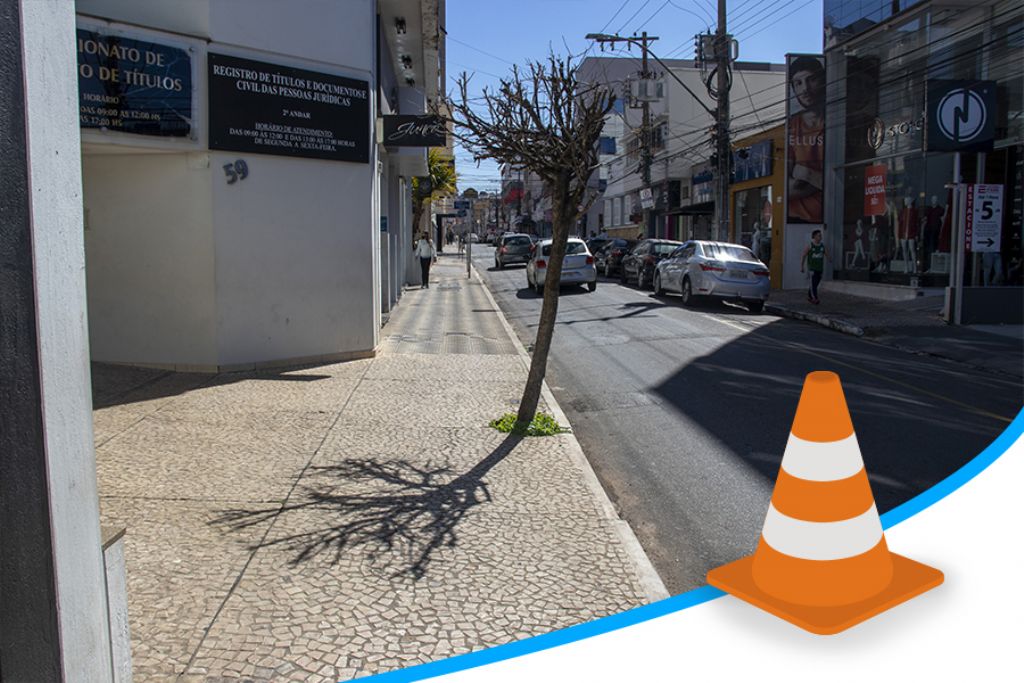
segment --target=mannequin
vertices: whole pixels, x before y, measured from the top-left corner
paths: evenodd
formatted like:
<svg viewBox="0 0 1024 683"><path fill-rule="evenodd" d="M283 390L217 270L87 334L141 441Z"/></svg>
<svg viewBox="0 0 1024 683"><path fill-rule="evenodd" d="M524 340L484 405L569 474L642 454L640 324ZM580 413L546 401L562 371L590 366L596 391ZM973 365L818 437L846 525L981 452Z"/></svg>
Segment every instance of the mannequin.
<svg viewBox="0 0 1024 683"><path fill-rule="evenodd" d="M899 254L905 264L906 272L916 272L916 245L919 228L918 210L913 206L913 197L908 195L904 199L904 205L898 217L897 225Z"/></svg>
<svg viewBox="0 0 1024 683"><path fill-rule="evenodd" d="M925 210L922 222L922 231L923 253L928 254L934 252L938 246L939 234L946 209L939 204L937 195L931 195L929 205Z"/></svg>
<svg viewBox="0 0 1024 683"><path fill-rule="evenodd" d="M872 224L868 231L868 239L869 247L868 251L869 257L869 268L878 270L880 268L881 252L879 228L876 223L876 217L872 215Z"/></svg>
<svg viewBox="0 0 1024 683"><path fill-rule="evenodd" d="M862 260L870 265L864 246L864 233L863 222L861 219L857 219L854 234L854 258L853 262L855 266L859 260Z"/></svg>
<svg viewBox="0 0 1024 683"><path fill-rule="evenodd" d="M938 251L944 253L949 253L951 248L951 223L952 217L951 213L952 197L953 189L947 191L946 205L942 214L941 223L938 239Z"/></svg>

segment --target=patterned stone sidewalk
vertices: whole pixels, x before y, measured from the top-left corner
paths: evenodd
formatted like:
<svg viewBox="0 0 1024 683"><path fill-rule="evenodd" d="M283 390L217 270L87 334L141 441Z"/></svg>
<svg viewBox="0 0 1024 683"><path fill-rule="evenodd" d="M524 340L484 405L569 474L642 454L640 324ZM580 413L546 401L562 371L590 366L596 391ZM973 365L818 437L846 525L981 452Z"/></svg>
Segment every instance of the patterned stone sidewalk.
<svg viewBox="0 0 1024 683"><path fill-rule="evenodd" d="M643 582L644 563L620 536L621 524L587 483L573 436L518 440L493 431L486 422L516 406L526 371L480 285L443 261L429 290L410 290L383 333L382 353L375 359L287 370L203 376L104 366L94 367L95 423L102 522L125 527L134 670L137 681L301 680L337 681L430 661L543 633L638 606L654 597Z"/></svg>

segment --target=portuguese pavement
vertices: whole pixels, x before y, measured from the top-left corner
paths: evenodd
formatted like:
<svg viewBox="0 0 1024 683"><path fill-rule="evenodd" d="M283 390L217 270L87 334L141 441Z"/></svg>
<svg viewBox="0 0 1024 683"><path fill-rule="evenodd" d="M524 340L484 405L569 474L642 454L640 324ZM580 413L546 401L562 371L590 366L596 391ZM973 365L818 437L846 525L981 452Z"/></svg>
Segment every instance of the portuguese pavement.
<svg viewBox="0 0 1024 683"><path fill-rule="evenodd" d="M525 380L527 359L478 277L466 278L464 262L445 256L433 270L430 289L409 289L382 332L377 356L343 363L214 375L188 374L96 364L93 375L95 437L102 523L128 529L125 538L134 680L139 681L303 680L337 681L405 667L529 637L639 606L667 595L627 525L616 516L572 435L519 439L489 429L488 420L515 409ZM563 417L547 391L543 408Z"/></svg>

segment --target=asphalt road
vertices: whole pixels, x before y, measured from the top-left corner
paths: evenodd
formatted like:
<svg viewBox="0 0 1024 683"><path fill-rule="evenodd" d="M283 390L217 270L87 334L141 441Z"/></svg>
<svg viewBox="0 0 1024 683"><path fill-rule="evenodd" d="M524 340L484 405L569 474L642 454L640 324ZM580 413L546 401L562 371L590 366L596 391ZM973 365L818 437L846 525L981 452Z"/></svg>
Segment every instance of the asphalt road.
<svg viewBox="0 0 1024 683"><path fill-rule="evenodd" d="M839 373L880 512L886 511L934 485L979 453L1003 431L1021 408L1021 381L975 371L950 361L913 355L816 326L722 304L686 309L675 296L656 300L651 293L602 279L594 294L582 288L563 288L547 379L606 491L635 532L673 595L704 584L707 570L751 552L756 545L805 375L817 369ZM532 344L542 300L527 288L522 266L494 269L492 247L473 245L474 264L524 344Z"/></svg>

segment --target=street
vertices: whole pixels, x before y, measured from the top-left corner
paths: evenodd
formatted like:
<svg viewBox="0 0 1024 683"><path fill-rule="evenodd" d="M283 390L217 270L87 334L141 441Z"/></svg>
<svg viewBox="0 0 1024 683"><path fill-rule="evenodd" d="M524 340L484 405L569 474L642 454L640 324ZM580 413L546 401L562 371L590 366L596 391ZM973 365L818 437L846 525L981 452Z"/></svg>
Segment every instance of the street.
<svg viewBox="0 0 1024 683"><path fill-rule="evenodd" d="M937 483L979 453L1003 431L1020 409L1021 385L1012 377L980 372L946 360L910 354L812 325L716 304L686 309L677 297L655 298L651 293L601 278L595 293L579 288L563 288L546 378L607 493L634 530L673 595L704 584L706 571L754 550L804 378L812 370L832 370L840 374L879 511L883 513ZM542 300L527 288L523 266L494 269L493 248L474 244L473 263L523 343L530 348Z"/></svg>

